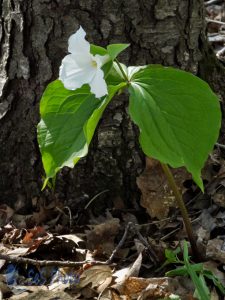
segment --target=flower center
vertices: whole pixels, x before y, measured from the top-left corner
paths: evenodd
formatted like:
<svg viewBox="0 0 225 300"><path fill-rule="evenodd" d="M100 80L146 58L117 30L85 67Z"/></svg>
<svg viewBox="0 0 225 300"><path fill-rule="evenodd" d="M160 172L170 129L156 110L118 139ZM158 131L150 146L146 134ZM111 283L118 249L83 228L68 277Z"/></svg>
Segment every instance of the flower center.
<svg viewBox="0 0 225 300"><path fill-rule="evenodd" d="M94 60L93 61L92 59L91 64L94 68L97 68L97 62Z"/></svg>

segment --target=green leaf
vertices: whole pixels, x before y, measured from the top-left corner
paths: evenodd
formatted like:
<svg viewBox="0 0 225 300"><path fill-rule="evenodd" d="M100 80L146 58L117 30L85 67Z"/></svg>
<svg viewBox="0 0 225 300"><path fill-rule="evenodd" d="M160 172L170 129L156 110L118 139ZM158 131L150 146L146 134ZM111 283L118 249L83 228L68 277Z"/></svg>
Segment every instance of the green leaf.
<svg viewBox="0 0 225 300"><path fill-rule="evenodd" d="M117 85L124 81L123 74L122 75L121 71L118 66L114 61L113 64L113 65L106 79L107 84L112 85ZM120 64L122 68L126 75L127 75L127 67L123 64L122 63Z"/></svg>
<svg viewBox="0 0 225 300"><path fill-rule="evenodd" d="M177 254L179 254L181 251L180 247L177 247L175 250L165 249L165 256L166 258L168 263L180 263L180 259L179 261Z"/></svg>
<svg viewBox="0 0 225 300"><path fill-rule="evenodd" d="M113 65L109 73L106 78L106 80L107 84L112 85L116 85L124 81L124 76L121 71L117 63L113 61ZM140 70L144 68L142 67L128 67L127 69L127 66L121 63L119 63L122 69L128 80L129 81L130 81L133 75Z"/></svg>
<svg viewBox="0 0 225 300"><path fill-rule="evenodd" d="M225 294L225 287L222 283L217 276L214 275L212 271L205 269L203 271L203 275L209 279L213 281L213 283L220 291L224 296Z"/></svg>
<svg viewBox="0 0 225 300"><path fill-rule="evenodd" d="M201 273L197 278L198 278L198 282L197 280L198 286L195 282L196 289L194 295L193 294L194 298L196 295L198 299L201 300L209 300L211 299L210 294L210 292L205 280L204 276ZM193 281L193 278L192 279ZM206 298L207 297L209 298Z"/></svg>
<svg viewBox="0 0 225 300"><path fill-rule="evenodd" d="M74 91L65 89L61 81L57 80L49 84L43 95L40 106L41 120L38 126L38 139L40 150L42 155L42 159L47 179L54 177L59 169L65 166L72 167L78 162L80 158L86 155L88 151L88 146L91 140L98 122L105 108L116 92L127 84L123 83L116 87L108 87L109 95L102 99L96 99L94 95L90 93L90 89L88 85L86 85Z"/></svg>
<svg viewBox="0 0 225 300"><path fill-rule="evenodd" d="M165 275L168 276L183 276L188 275L188 272L186 266L180 266L182 267L177 267L176 269L168 271ZM198 273L203 271L203 264L201 263L197 264L193 264L192 267L192 268L194 272L198 272Z"/></svg>
<svg viewBox="0 0 225 300"><path fill-rule="evenodd" d="M192 281L196 288L197 294L200 300L210 300L210 294L207 286L205 282L204 278L200 272L199 276L198 276L193 265L191 265L189 261L188 250L188 245L186 241L184 239L184 248L183 253L184 263L188 273L191 278Z"/></svg>
<svg viewBox="0 0 225 300"><path fill-rule="evenodd" d="M130 44L110 44L112 45L108 45L107 48L108 53L110 56L113 61L122 51L123 51L128 47L129 47Z"/></svg>
<svg viewBox="0 0 225 300"><path fill-rule="evenodd" d="M140 132L140 144L145 154L158 160L175 168L185 166L192 175L198 186L203 190L203 185L201 177L201 170L218 137L221 121L221 114L218 99L206 83L197 77L189 73L171 68L156 66L148 66L133 74L129 88L130 96L130 101L129 110L132 120L139 126Z"/></svg>
<svg viewBox="0 0 225 300"><path fill-rule="evenodd" d="M103 47L92 44L90 46L90 50L91 54L95 55L97 54L103 56L108 54L107 50L104 48Z"/></svg>

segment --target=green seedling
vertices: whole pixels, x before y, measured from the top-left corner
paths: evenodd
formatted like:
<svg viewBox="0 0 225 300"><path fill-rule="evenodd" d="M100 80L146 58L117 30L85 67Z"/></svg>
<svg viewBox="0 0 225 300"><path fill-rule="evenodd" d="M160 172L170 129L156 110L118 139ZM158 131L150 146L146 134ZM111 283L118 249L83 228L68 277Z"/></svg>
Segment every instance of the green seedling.
<svg viewBox="0 0 225 300"><path fill-rule="evenodd" d="M167 272L165 275L170 277L177 276L189 276L191 279L196 289L194 295L200 300L210 300L210 293L205 280L211 281L214 286L220 291L222 295L225 295L225 287L220 281L213 273L212 271L206 269L202 263L193 264L190 262L190 258L188 254L188 245L186 241L184 241L183 260L179 259L178 255L181 251L179 247L174 251L167 249L165 252L166 260L163 266L170 264L174 264L181 265L175 269Z"/></svg>

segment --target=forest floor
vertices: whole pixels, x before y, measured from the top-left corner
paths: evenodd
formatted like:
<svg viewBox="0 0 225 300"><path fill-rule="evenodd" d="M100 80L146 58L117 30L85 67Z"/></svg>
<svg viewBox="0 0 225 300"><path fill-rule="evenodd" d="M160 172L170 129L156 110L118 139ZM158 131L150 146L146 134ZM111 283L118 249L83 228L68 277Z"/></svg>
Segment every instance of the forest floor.
<svg viewBox="0 0 225 300"><path fill-rule="evenodd" d="M142 196L140 209L129 209L120 199L115 201L113 210L109 208L100 216L93 215L92 208L97 204L103 193L97 195L79 209L76 215L58 199L46 204L42 200L32 199L34 207L38 208L29 215L21 215L14 209L6 205L0 205L0 299L64 299L112 299L116 300L123 299L197 299L196 286L200 280L206 292L210 294L209 299L225 299L225 150L225 145L216 144L202 173L205 185L205 194L201 192L183 168L172 171L183 195L196 236L197 246L202 257L201 264L189 246L189 257L185 251L187 246L185 242L187 238L179 210L176 206L175 199L157 162L151 159L146 159L146 169L136 180ZM225 1L205 0L208 38L219 60L225 63Z"/></svg>

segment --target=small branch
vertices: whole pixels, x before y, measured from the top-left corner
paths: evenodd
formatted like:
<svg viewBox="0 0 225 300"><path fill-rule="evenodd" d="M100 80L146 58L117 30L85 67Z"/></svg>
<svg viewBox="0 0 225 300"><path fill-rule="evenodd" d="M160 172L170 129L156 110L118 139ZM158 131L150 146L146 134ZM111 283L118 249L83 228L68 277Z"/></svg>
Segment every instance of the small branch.
<svg viewBox="0 0 225 300"><path fill-rule="evenodd" d="M0 254L0 259L16 263L31 264L37 266L53 266L69 267L73 267L85 264L89 264L94 265L98 264L102 265L106 265L109 263L102 261L93 261L87 260L78 262L68 261L59 261L55 260L51 261L47 260L37 260L28 258L11 256L2 254Z"/></svg>
<svg viewBox="0 0 225 300"><path fill-rule="evenodd" d="M137 228L138 226L135 224L131 222L129 222L126 227L124 234L119 243L108 260L107 263L110 264L118 251L123 245L127 237L129 230L131 230L135 232L139 239L142 243L148 250L150 253L150 258L154 265L157 265L158 261L157 255L156 255L154 251L146 240L141 234Z"/></svg>
<svg viewBox="0 0 225 300"><path fill-rule="evenodd" d="M129 222L126 227L123 235L120 241L117 246L113 251L111 255L107 261L107 264L111 264L114 258L118 251L124 244L124 243L127 238L128 233L131 226L131 223Z"/></svg>
<svg viewBox="0 0 225 300"><path fill-rule="evenodd" d="M50 266L73 267L78 266L86 264L95 265L114 265L112 262L119 249L123 246L125 241L127 238L128 233L130 229L134 230L136 234L144 245L150 252L152 256L151 258L154 264L158 261L157 257L153 250L151 248L149 244L144 238L133 223L129 222L126 227L123 235L120 241L116 247L107 261L102 261L88 260L76 262L72 261L59 261L55 260L51 261L47 260L38 260L27 258L22 257L18 257L2 254L0 252L0 259L16 263L29 264L37 266Z"/></svg>
<svg viewBox="0 0 225 300"><path fill-rule="evenodd" d="M67 206L65 206L64 209L67 209L69 214L69 218L70 230L72 227L72 216L71 209Z"/></svg>
<svg viewBox="0 0 225 300"><path fill-rule="evenodd" d="M94 200L104 193L109 192L109 190L107 189L105 190L104 190L94 196L86 205L84 209L86 210L92 203Z"/></svg>
<svg viewBox="0 0 225 300"><path fill-rule="evenodd" d="M156 264L157 266L158 261L159 261L157 256L155 252L152 248L148 241L146 241L146 240L139 231L135 225L133 225L133 227L139 239L148 250L149 251L151 256L150 255L151 260L155 266Z"/></svg>
<svg viewBox="0 0 225 300"><path fill-rule="evenodd" d="M204 4L206 7L214 4L222 3L224 1L222 0L210 0L204 3Z"/></svg>
<svg viewBox="0 0 225 300"><path fill-rule="evenodd" d="M182 228L179 227L171 231L164 236L159 239L163 241L164 241L170 237Z"/></svg>
<svg viewBox="0 0 225 300"><path fill-rule="evenodd" d="M218 143L216 143L216 147L217 146L220 148L225 149L225 145Z"/></svg>
<svg viewBox="0 0 225 300"><path fill-rule="evenodd" d="M211 43L220 43L225 42L225 36L223 35L218 35L214 36L208 36L208 41Z"/></svg>
<svg viewBox="0 0 225 300"><path fill-rule="evenodd" d="M225 22L215 20L207 18L206 17L206 21L209 23L213 23L221 25L225 25Z"/></svg>
<svg viewBox="0 0 225 300"><path fill-rule="evenodd" d="M17 263L29 264L37 266L50 266L55 265L53 266L69 267L73 267L86 264L97 265L112 265L112 262L115 256L118 251L123 245L127 237L128 233L129 230L132 224L133 223L128 223L128 224L125 229L125 231L122 238L112 253L110 257L107 261L101 261L87 260L78 262L68 261L58 261L38 260L27 258L21 257L17 257L6 255L0 253L0 259Z"/></svg>

